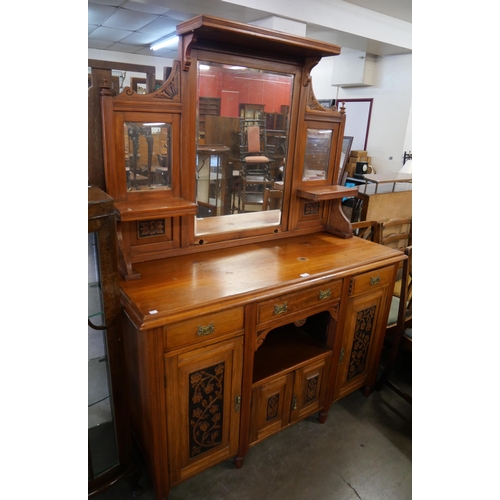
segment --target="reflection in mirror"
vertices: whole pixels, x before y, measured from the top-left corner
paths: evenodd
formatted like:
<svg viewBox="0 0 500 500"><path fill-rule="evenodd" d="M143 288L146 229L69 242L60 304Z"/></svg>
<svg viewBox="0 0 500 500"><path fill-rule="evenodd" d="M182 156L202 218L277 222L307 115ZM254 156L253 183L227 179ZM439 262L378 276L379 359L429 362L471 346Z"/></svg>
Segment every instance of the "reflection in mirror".
<svg viewBox="0 0 500 500"><path fill-rule="evenodd" d="M307 130L306 148L304 160L303 180L318 180L327 178L331 143L333 130L311 129Z"/></svg>
<svg viewBox="0 0 500 500"><path fill-rule="evenodd" d="M264 204L264 195L272 191L282 190L286 166L291 100L294 79L293 75L209 62L198 62L198 113L196 183L196 197L198 212L195 221L195 235L215 233L270 226L279 226L281 222L281 201Z"/></svg>
<svg viewBox="0 0 500 500"><path fill-rule="evenodd" d="M171 189L171 157L172 125L165 123L154 123L124 122L125 163L127 183L127 191L143 191Z"/></svg>

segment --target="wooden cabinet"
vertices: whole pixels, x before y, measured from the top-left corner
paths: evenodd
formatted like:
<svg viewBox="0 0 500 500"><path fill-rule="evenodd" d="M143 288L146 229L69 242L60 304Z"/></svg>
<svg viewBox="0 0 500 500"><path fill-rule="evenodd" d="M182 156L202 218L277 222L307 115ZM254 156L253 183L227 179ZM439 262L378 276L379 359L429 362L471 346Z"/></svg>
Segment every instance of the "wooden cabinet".
<svg viewBox="0 0 500 500"><path fill-rule="evenodd" d="M265 105L263 104L241 103L239 106L239 114L240 118L256 120L264 119L265 115Z"/></svg>
<svg viewBox="0 0 500 500"><path fill-rule="evenodd" d="M212 97L199 97L199 128L198 132L199 136L199 144L207 144L205 134L206 129L205 126L206 116L220 116L221 100L220 98Z"/></svg>
<svg viewBox="0 0 500 500"><path fill-rule="evenodd" d="M168 444L168 455L173 458L169 461L170 484L174 485L219 462L235 455L238 447L239 419L241 404L241 393L243 350L243 336L234 339L179 354L169 354L165 356L166 393Z"/></svg>
<svg viewBox="0 0 500 500"><path fill-rule="evenodd" d="M276 329L269 333L266 339L255 355L253 375L250 438L250 444L254 444L289 425L319 411L324 405L332 352L329 348L309 336L298 327L292 324Z"/></svg>
<svg viewBox="0 0 500 500"><path fill-rule="evenodd" d="M342 213L340 202L344 196L355 196L357 190L336 185L346 116L336 109L323 109L315 99L310 82L311 70L321 58L340 54L339 46L203 15L177 25L180 51L169 78L157 91L142 96L128 91L114 97L104 88L102 97L106 176L109 194L116 195L115 210L118 230L119 250L129 411L134 438L145 459L158 499L166 499L169 488L220 461L233 457L240 468L251 445L318 411L320 423L325 421L331 402L363 386L368 393L374 381L395 272L405 255L396 250L353 237L351 224ZM278 161L278 145L283 163L282 204L277 221L272 210L205 217L214 224L202 226L197 195L197 153L211 156L214 145L220 145L230 157L226 163L233 178L236 163L229 153L238 134L239 119L209 115L208 102L199 99L198 70L201 62L228 85L238 79L251 87L247 93L240 84L241 100L267 104L254 77L265 74L273 92L282 87L283 94L268 113L286 113L285 130L277 130L273 161ZM170 142L163 141L166 151L155 155L155 141L150 149L126 150L126 140L135 129L131 125L142 127L143 139L169 130ZM241 115L264 118L264 105L241 104ZM156 185L163 175L158 154L170 169L167 184ZM200 143L198 114L205 116L205 144ZM143 184L129 174L147 174ZM209 182L205 199L211 201ZM229 195L220 205L228 206Z"/></svg>
<svg viewBox="0 0 500 500"><path fill-rule="evenodd" d="M337 377L334 399L338 399L359 388L364 387L365 393L369 394L373 388L387 321L387 304L390 300L389 289L393 284L395 269L391 266L361 274L351 278L349 288L349 296L345 318L345 325L341 349L339 357L339 369Z"/></svg>
<svg viewBox="0 0 500 500"><path fill-rule="evenodd" d="M140 280L122 281L122 299L127 317L124 338L127 354L127 372L131 382L130 405L135 437L144 453L159 500L166 498L169 488L218 462L234 457L236 466L242 466L249 447L302 419L319 412L319 422L324 421L332 401L362 387L370 388L374 381L395 274L403 255L399 251L357 238L344 239L325 234L309 234L262 243L139 263Z"/></svg>

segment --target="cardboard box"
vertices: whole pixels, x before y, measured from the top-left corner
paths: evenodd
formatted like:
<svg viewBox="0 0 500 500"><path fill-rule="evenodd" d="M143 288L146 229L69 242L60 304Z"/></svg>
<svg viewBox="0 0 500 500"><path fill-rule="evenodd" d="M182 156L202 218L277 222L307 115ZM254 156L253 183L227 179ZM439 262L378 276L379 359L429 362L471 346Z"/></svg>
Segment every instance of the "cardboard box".
<svg viewBox="0 0 500 500"><path fill-rule="evenodd" d="M350 157L356 157L356 158L364 156L368 156L368 152L367 151L357 150L351 150L350 155Z"/></svg>
<svg viewBox="0 0 500 500"><path fill-rule="evenodd" d="M350 162L346 164L346 171L348 175L348 177L353 177L356 170L356 162Z"/></svg>

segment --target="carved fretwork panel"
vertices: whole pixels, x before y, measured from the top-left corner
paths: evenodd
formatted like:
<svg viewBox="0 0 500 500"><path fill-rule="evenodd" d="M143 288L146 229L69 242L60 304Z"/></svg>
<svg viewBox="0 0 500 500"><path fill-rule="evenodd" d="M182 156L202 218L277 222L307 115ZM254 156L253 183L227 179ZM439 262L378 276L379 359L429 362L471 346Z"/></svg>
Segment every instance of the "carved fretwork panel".
<svg viewBox="0 0 500 500"><path fill-rule="evenodd" d="M306 216L315 215L319 214L320 210L320 203L318 202L312 202L310 203L305 203L304 206L304 211L303 215Z"/></svg>
<svg viewBox="0 0 500 500"><path fill-rule="evenodd" d="M156 220L139 221L137 222L138 234L138 238L146 238L165 234L165 219L154 219Z"/></svg>
<svg viewBox="0 0 500 500"><path fill-rule="evenodd" d="M376 306L373 306L358 312L356 316L356 323L354 337L348 371L347 380L349 380L360 374L364 373L374 324L374 320L376 312Z"/></svg>
<svg viewBox="0 0 500 500"><path fill-rule="evenodd" d="M221 363L208 368L189 374L189 399L190 459L212 449L222 443L224 384L225 363Z"/></svg>
<svg viewBox="0 0 500 500"><path fill-rule="evenodd" d="M280 395L279 394L275 394L268 399L267 409L266 416L266 420L269 421L276 418L278 414L279 406Z"/></svg>
<svg viewBox="0 0 500 500"><path fill-rule="evenodd" d="M311 401L315 400L317 397L319 375L316 376L308 380L307 385L306 395L306 399L305 404L309 403Z"/></svg>

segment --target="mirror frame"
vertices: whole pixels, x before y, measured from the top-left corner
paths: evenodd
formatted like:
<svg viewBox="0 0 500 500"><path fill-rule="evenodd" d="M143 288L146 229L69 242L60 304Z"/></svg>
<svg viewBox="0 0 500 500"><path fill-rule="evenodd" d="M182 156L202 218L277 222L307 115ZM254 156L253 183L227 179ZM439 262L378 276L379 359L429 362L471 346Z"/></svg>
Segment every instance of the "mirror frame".
<svg viewBox="0 0 500 500"><path fill-rule="evenodd" d="M193 96L198 98L198 61L224 65L236 65L258 70L287 75L292 77L290 110L288 116L288 138L286 158L284 162L290 166L285 169L283 187L283 202L281 208L281 219L279 224L268 225L246 228L242 226L229 231L196 234L195 217L193 217L190 229L190 241L195 245L202 245L208 243L229 241L233 242L237 240L280 233L287 231L288 223L288 215L290 200L291 174L292 173L297 129L299 103L301 90L301 80L303 72L302 66L292 63L268 60L242 55L234 56L230 54L216 52L204 49L193 49L191 56L191 62L189 70L191 83L189 89ZM196 159L197 137L193 137L194 146L191 152L194 164L196 165ZM195 129L198 130L198 105L194 111ZM196 185L193 185L193 200L196 196Z"/></svg>

